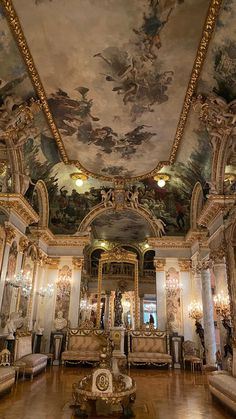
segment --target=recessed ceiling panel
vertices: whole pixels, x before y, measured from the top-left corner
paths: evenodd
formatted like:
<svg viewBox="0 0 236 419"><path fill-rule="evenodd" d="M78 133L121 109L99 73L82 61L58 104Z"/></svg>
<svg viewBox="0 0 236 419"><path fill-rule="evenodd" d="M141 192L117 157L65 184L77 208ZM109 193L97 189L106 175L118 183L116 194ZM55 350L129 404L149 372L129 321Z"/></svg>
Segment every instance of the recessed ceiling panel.
<svg viewBox="0 0 236 419"><path fill-rule="evenodd" d="M100 175L137 176L148 172L157 166L158 162L169 160L171 150L203 27L209 2L205 0L35 0L13 0L14 4L38 72L45 89L49 105L63 141L69 159L79 161L87 170Z"/></svg>

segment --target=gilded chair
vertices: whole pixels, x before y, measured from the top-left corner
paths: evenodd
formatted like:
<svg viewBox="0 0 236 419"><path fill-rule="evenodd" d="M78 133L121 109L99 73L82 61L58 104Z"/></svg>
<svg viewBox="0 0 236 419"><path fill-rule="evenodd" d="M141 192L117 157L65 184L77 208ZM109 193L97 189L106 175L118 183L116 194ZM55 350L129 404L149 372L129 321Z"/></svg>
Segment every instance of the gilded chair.
<svg viewBox="0 0 236 419"><path fill-rule="evenodd" d="M183 365L185 370L186 362L189 362L191 366L191 371L194 372L195 368L195 367L199 366L202 371L202 367L203 363L198 350L196 349L195 344L195 343L189 340L183 342L182 348L183 350Z"/></svg>

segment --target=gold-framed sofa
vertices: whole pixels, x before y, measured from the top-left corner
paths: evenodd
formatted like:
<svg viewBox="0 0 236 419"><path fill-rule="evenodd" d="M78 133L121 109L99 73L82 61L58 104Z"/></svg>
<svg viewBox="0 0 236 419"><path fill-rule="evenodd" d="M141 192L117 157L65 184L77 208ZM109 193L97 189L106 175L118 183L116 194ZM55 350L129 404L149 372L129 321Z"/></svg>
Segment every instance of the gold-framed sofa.
<svg viewBox="0 0 236 419"><path fill-rule="evenodd" d="M10 360L11 354L10 356L10 351L6 349L3 349L0 353L0 394L4 393L8 391L14 386L15 380L15 370L14 368L10 366Z"/></svg>
<svg viewBox="0 0 236 419"><path fill-rule="evenodd" d="M102 342L102 338L105 337L105 331L103 330L92 328L94 329L88 329L80 328L78 329L68 329L67 333L66 346L66 351L62 352L61 359L62 365L71 363L92 362L96 362L100 360L99 355Z"/></svg>
<svg viewBox="0 0 236 419"><path fill-rule="evenodd" d="M14 355L14 363L17 367L17 364L24 365L24 374L29 375L32 380L34 378L32 377L41 371L46 369L48 357L44 354L38 353L32 353L32 337L31 333L19 333L16 337Z"/></svg>
<svg viewBox="0 0 236 419"><path fill-rule="evenodd" d="M172 358L170 354L169 339L169 334L165 331L159 331L155 329L150 329L148 330L130 330L128 333L128 366L135 365L156 365L154 366L167 365L170 369L172 366Z"/></svg>

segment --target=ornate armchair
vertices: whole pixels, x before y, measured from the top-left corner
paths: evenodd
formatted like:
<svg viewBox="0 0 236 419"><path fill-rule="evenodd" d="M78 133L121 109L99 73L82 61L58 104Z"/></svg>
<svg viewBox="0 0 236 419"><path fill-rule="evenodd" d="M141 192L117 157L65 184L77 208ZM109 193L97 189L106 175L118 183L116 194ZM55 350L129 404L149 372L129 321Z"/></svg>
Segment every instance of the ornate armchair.
<svg viewBox="0 0 236 419"><path fill-rule="evenodd" d="M196 349L195 344L195 343L189 340L183 342L182 348L183 350L183 365L185 370L186 365L186 361L189 362L190 362L191 367L191 371L194 372L196 366L199 365L201 370L202 370L202 367L203 363L198 350Z"/></svg>

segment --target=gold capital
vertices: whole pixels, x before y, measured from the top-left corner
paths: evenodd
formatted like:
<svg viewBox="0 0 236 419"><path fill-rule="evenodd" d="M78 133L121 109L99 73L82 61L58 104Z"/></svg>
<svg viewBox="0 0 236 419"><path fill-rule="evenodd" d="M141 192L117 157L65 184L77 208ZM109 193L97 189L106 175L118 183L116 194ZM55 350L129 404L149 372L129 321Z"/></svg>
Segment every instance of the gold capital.
<svg viewBox="0 0 236 419"><path fill-rule="evenodd" d="M82 257L73 257L72 261L73 267L73 268L78 270L82 270L83 262L84 262L84 258Z"/></svg>
<svg viewBox="0 0 236 419"><path fill-rule="evenodd" d="M165 259L160 259L154 258L154 265L156 269L156 272L160 271L164 271L164 267L166 262Z"/></svg>
<svg viewBox="0 0 236 419"><path fill-rule="evenodd" d="M191 260L187 259L186 259L182 258L184 259L179 259L178 262L180 270L180 271L185 272L185 271L189 271L191 267Z"/></svg>

